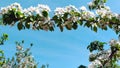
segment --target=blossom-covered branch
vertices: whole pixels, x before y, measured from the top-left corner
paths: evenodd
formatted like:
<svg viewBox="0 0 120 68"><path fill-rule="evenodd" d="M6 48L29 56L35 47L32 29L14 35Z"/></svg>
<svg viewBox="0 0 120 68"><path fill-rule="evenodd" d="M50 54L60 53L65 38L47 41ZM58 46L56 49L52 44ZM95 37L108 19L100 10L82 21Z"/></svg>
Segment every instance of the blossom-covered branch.
<svg viewBox="0 0 120 68"><path fill-rule="evenodd" d="M5 25L9 25L13 26L16 22L19 30L27 28L27 29L31 29L29 28L40 30L40 29L44 30L48 31L46 30L54 31L54 27L59 27L62 32L65 26L68 30L75 29L77 29L79 23L81 26L83 25L89 28L90 28L96 32L97 32L97 29L100 28L104 30L107 30L108 27L115 30L116 33L119 33L120 31L120 15L116 13L113 13L108 6L102 5L103 6L105 7L96 8L96 10L94 11L90 11L86 9L87 8L83 6L79 9L78 10L75 6L71 5L64 7L63 8L59 7L55 9L54 15L51 19L49 15L50 9L47 5L44 5L38 4L38 6L36 7L31 6L30 8L24 9L18 3L14 3L9 6L1 8L1 19L3 24ZM89 5L90 9L95 6L92 5L95 5L94 0L92 1L94 2L90 2ZM104 2L100 2L99 6L101 3L105 3Z"/></svg>

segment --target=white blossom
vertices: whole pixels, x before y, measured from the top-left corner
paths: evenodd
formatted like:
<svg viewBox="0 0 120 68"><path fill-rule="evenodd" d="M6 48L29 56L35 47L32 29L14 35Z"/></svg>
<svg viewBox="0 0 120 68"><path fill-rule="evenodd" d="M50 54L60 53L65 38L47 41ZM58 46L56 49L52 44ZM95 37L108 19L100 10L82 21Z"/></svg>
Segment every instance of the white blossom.
<svg viewBox="0 0 120 68"><path fill-rule="evenodd" d="M83 13L81 14L83 19L88 20L91 18L95 18L95 14L93 12L87 11L83 11L85 12L81 12Z"/></svg>
<svg viewBox="0 0 120 68"><path fill-rule="evenodd" d="M17 10L22 10L22 8L20 4L16 2L12 4L11 7L13 8L17 8Z"/></svg>
<svg viewBox="0 0 120 68"><path fill-rule="evenodd" d="M65 9L63 8L58 7L58 8L55 9L55 15L58 15L59 16L64 14L65 13Z"/></svg>
<svg viewBox="0 0 120 68"><path fill-rule="evenodd" d="M65 11L68 12L74 11L78 12L78 10L74 5L70 5L65 7Z"/></svg>
<svg viewBox="0 0 120 68"><path fill-rule="evenodd" d="M93 27L97 27L97 23L91 22L92 26Z"/></svg>
<svg viewBox="0 0 120 68"><path fill-rule="evenodd" d="M120 21L120 15L117 13L113 13L113 17L114 17Z"/></svg>
<svg viewBox="0 0 120 68"><path fill-rule="evenodd" d="M8 13L9 10L16 9L16 11L22 11L22 8L19 3L14 3L9 6L5 7L3 7L1 9L1 13L3 14Z"/></svg>
<svg viewBox="0 0 120 68"><path fill-rule="evenodd" d="M111 53L111 50L105 50L98 53L99 57L98 55L97 59L102 60L108 60Z"/></svg>
<svg viewBox="0 0 120 68"><path fill-rule="evenodd" d="M88 68L97 68L97 67L102 65L100 61L98 60L94 60L96 61L91 62L91 64L89 64Z"/></svg>
<svg viewBox="0 0 120 68"><path fill-rule="evenodd" d="M40 14L38 15L42 16L41 11L38 10L40 9L35 9L36 14Z"/></svg>
<svg viewBox="0 0 120 68"><path fill-rule="evenodd" d="M2 7L1 10L1 14L4 14L8 12L8 11L9 10L4 7Z"/></svg>
<svg viewBox="0 0 120 68"><path fill-rule="evenodd" d="M108 6L104 6L104 7L106 10L110 11L110 7Z"/></svg>
<svg viewBox="0 0 120 68"><path fill-rule="evenodd" d="M116 44L118 44L120 47L120 41L117 41Z"/></svg>
<svg viewBox="0 0 120 68"><path fill-rule="evenodd" d="M120 48L120 41L118 39L118 41L113 39L112 40L111 39L109 43L111 47L112 46L117 46L118 47L119 46Z"/></svg>
<svg viewBox="0 0 120 68"><path fill-rule="evenodd" d="M88 66L88 68L96 68L95 64L94 63L90 63Z"/></svg>
<svg viewBox="0 0 120 68"><path fill-rule="evenodd" d="M113 12L113 17L118 17L119 15L120 14L114 13Z"/></svg>
<svg viewBox="0 0 120 68"><path fill-rule="evenodd" d="M86 7L84 6L83 6L79 9L82 11L87 11Z"/></svg>
<svg viewBox="0 0 120 68"><path fill-rule="evenodd" d="M109 7L105 7L105 8L98 9L96 10L96 14L102 17L103 19L105 17L111 19L113 17L113 13L110 11Z"/></svg>
<svg viewBox="0 0 120 68"><path fill-rule="evenodd" d="M95 60L94 63L100 66L102 65L100 61L99 60Z"/></svg>
<svg viewBox="0 0 120 68"><path fill-rule="evenodd" d="M24 9L23 12L25 15L26 16L31 16L33 14L29 11L27 10L29 9Z"/></svg>
<svg viewBox="0 0 120 68"><path fill-rule="evenodd" d="M38 4L37 8L42 11L45 11L50 12L50 9L48 5Z"/></svg>
<svg viewBox="0 0 120 68"><path fill-rule="evenodd" d="M39 4L37 5L39 6L35 7L32 6L28 8L23 10L23 13L27 16L36 15L37 14L41 16L42 16L42 12L44 11L49 12L50 10L50 8L46 5Z"/></svg>
<svg viewBox="0 0 120 68"><path fill-rule="evenodd" d="M95 18L95 13L87 10L85 6L83 6L80 8L81 12L81 17L86 20L89 20L91 18Z"/></svg>
<svg viewBox="0 0 120 68"><path fill-rule="evenodd" d="M95 4L93 2L89 2L88 4L89 6L93 6Z"/></svg>

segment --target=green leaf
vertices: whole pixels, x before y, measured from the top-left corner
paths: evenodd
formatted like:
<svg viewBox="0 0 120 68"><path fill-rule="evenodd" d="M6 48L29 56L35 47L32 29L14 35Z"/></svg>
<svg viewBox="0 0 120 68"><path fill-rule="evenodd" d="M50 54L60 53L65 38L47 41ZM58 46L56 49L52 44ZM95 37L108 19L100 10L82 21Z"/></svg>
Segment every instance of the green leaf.
<svg viewBox="0 0 120 68"><path fill-rule="evenodd" d="M97 32L97 28L98 27L94 26L93 29L96 33Z"/></svg>
<svg viewBox="0 0 120 68"><path fill-rule="evenodd" d="M89 28L91 26L90 22L87 21L84 25L85 26L87 26Z"/></svg>
<svg viewBox="0 0 120 68"><path fill-rule="evenodd" d="M65 13L63 17L63 18L65 21L68 17L69 13Z"/></svg>
<svg viewBox="0 0 120 68"><path fill-rule="evenodd" d="M75 29L76 30L78 26L77 23L73 23L73 27L72 25L73 29Z"/></svg>
<svg viewBox="0 0 120 68"><path fill-rule="evenodd" d="M107 30L107 26L104 26L103 29L106 30Z"/></svg>
<svg viewBox="0 0 120 68"><path fill-rule="evenodd" d="M24 16L22 12L18 11L16 13L17 18L23 18Z"/></svg>
<svg viewBox="0 0 120 68"><path fill-rule="evenodd" d="M4 33L3 36L4 40L8 40L8 34Z"/></svg>
<svg viewBox="0 0 120 68"><path fill-rule="evenodd" d="M76 12L74 12L74 16L80 16L80 13Z"/></svg>
<svg viewBox="0 0 120 68"><path fill-rule="evenodd" d="M19 23L17 24L18 30L22 30L24 26L23 25L22 23Z"/></svg>
<svg viewBox="0 0 120 68"><path fill-rule="evenodd" d="M83 22L79 20L76 22L79 23L82 27L83 23Z"/></svg>
<svg viewBox="0 0 120 68"><path fill-rule="evenodd" d="M63 31L63 26L59 25L59 27L61 31L62 33Z"/></svg>
<svg viewBox="0 0 120 68"><path fill-rule="evenodd" d="M42 14L44 17L48 17L48 12L47 11L43 11Z"/></svg>
<svg viewBox="0 0 120 68"><path fill-rule="evenodd" d="M98 5L98 4L100 0L94 0L94 4L97 5Z"/></svg>
<svg viewBox="0 0 120 68"><path fill-rule="evenodd" d="M25 25L28 30L30 28L30 24L26 22Z"/></svg>
<svg viewBox="0 0 120 68"><path fill-rule="evenodd" d="M11 15L5 14L3 16L3 24L5 25L9 24L10 25L13 21L10 16Z"/></svg>
<svg viewBox="0 0 120 68"><path fill-rule="evenodd" d="M56 15L52 18L55 22L56 23L57 23L58 17Z"/></svg>
<svg viewBox="0 0 120 68"><path fill-rule="evenodd" d="M50 32L51 31L54 31L54 28L53 27L49 27Z"/></svg>
<svg viewBox="0 0 120 68"><path fill-rule="evenodd" d="M111 24L107 25L110 27L108 28L112 28L112 25Z"/></svg>
<svg viewBox="0 0 120 68"><path fill-rule="evenodd" d="M30 21L33 22L34 21L33 17L30 17Z"/></svg>

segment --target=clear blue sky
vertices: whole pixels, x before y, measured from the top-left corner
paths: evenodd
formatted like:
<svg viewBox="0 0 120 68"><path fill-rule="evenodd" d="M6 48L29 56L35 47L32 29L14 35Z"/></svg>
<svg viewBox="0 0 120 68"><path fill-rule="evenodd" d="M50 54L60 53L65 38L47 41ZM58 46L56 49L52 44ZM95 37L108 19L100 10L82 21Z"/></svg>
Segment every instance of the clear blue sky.
<svg viewBox="0 0 120 68"><path fill-rule="evenodd" d="M72 31L65 30L64 32L59 32L61 31L57 28L56 27L54 32L48 32L40 30L41 31L26 30L18 31L16 27L17 26L12 27L8 26L0 26L0 35L1 33L5 33L9 34L9 39L5 44L5 45L1 47L5 52L6 57L12 57L14 54L16 50L15 47L15 41L18 41L25 40L25 44L24 47L30 47L28 46L31 41L34 45L31 51L37 62L39 62L40 66L42 64L48 64L51 66L48 68L77 68L80 64L87 65L89 64L88 58L89 54L88 50L86 48L88 44L92 41L97 40L108 42L109 40L113 38L117 39L117 36L113 30L109 29L108 31L104 31L100 30L96 33L87 28L80 27L76 30L72 30ZM52 15L53 10L57 7L62 7L72 4L70 5L74 5L77 7L84 6L82 5L87 6L87 3L92 0L1 0L0 3L0 7L4 7L11 4L12 3L16 2L20 3L23 8L26 8L32 6L37 6L37 4L46 4L50 7L52 11L51 13ZM120 11L120 0L114 0L116 1L110 0L107 2L107 6L108 5L111 7L112 11L119 13Z"/></svg>

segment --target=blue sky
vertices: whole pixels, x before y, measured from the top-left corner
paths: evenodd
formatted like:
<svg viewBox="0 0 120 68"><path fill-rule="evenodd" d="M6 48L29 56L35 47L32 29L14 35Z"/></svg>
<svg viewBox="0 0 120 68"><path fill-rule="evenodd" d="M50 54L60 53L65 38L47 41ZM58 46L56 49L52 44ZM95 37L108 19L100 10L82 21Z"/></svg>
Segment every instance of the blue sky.
<svg viewBox="0 0 120 68"><path fill-rule="evenodd" d="M25 40L24 48L29 47L28 45L32 42L34 45L31 51L37 62L39 62L40 66L42 64L48 64L50 65L49 68L77 68L80 64L87 65L89 64L88 58L89 54L88 50L86 48L88 44L92 41L97 40L102 41L109 42L109 40L113 38L117 39L117 36L113 30L109 29L107 30L109 31L103 31L99 29L100 30L96 33L85 27L80 27L76 30L70 30L72 31L64 30L64 32L59 32L61 31L57 28L56 27L54 32L48 32L40 30L40 31L27 30L18 31L16 26L12 27L8 26L0 26L0 35L1 33L5 33L9 34L9 39L5 44L5 45L1 47L5 52L6 57L12 57L14 54L16 50L15 47L15 41L18 41ZM12 3L16 2L20 3L23 8L26 8L32 6L37 6L37 4L46 4L50 7L52 11L51 12L51 16L53 11L56 7L63 7L69 5L74 5L79 8L81 6L87 6L87 3L92 0L1 0L0 3L0 7L4 7L11 4ZM107 3L108 6L110 6L112 11L119 13L120 11L120 0L114 0L116 1L110 0Z"/></svg>

